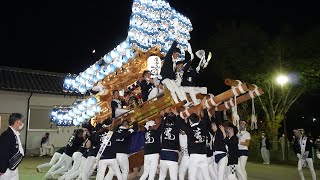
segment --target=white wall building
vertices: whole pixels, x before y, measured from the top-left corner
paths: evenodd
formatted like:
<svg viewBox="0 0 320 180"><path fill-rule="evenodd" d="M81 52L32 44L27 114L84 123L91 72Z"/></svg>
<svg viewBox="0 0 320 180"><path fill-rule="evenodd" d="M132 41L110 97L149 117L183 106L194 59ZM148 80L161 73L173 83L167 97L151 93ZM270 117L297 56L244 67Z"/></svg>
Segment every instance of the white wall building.
<svg viewBox="0 0 320 180"><path fill-rule="evenodd" d="M62 91L64 79L66 74L39 71L0 66L0 133L1 133L8 128L8 118L10 114L16 112L21 113L26 117L25 127L20 133L23 146L27 148L27 153L38 154L41 140L45 133L49 131L51 141L55 147L61 147L67 144L68 139L73 132L74 127L68 127L60 128L50 123L49 118L53 105L71 105L77 98L77 94L71 94Z"/></svg>

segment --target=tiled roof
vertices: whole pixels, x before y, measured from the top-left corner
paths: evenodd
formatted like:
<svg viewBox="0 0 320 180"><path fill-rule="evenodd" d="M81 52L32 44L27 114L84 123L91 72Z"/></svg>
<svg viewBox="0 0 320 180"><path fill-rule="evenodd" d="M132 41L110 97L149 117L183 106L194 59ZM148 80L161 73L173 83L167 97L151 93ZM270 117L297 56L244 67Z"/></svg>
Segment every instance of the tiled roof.
<svg viewBox="0 0 320 180"><path fill-rule="evenodd" d="M49 94L72 95L77 95L70 93L63 91L63 85L66 74L49 72L35 70L25 69L10 67L0 66L0 90L12 91L23 92L31 92L45 94Z"/></svg>

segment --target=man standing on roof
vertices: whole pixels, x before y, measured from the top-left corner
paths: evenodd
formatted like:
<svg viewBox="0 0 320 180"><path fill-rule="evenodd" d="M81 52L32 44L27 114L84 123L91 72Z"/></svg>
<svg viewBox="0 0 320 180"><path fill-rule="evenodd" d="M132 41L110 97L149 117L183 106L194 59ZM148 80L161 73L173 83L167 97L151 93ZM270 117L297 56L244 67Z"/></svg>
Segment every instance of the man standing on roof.
<svg viewBox="0 0 320 180"><path fill-rule="evenodd" d="M175 62L180 54L180 49L176 48L178 42L174 41L171 47L165 57L164 60L161 70L160 74L162 77L162 78L161 82L168 88L175 103L179 103L178 97L181 101L184 101L184 99L187 103L184 105L189 107L190 103L183 94L185 93L181 91L175 82L176 75L175 74L176 65Z"/></svg>

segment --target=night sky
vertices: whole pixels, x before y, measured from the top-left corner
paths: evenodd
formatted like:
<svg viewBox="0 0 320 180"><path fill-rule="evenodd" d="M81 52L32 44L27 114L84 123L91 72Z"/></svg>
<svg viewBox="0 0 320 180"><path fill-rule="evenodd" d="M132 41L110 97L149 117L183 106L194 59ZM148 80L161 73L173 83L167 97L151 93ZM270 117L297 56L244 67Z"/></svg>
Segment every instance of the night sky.
<svg viewBox="0 0 320 180"><path fill-rule="evenodd" d="M112 49L126 38L131 10L132 0L117 0L115 1L66 3L56 4L49 2L46 4L13 4L7 7L2 17L2 36L1 41L4 46L4 51L1 55L1 65L67 73L79 73L85 69L99 58ZM212 1L197 0L170 0L169 3L177 10L191 19L194 29L191 33L191 43L194 50L204 48L202 44L215 32L215 28L218 23L228 23L232 21L257 24L265 29L270 35L276 34L282 24L292 24L295 31L305 31L314 25L319 22L319 15L312 8L311 4L304 6L300 4L268 4L251 4L242 2L235 4L230 2L222 3L216 3ZM91 54L92 49L96 49L96 54Z"/></svg>
<svg viewBox="0 0 320 180"><path fill-rule="evenodd" d="M1 23L2 35L1 41L2 45L1 61L0 66L8 66L65 73L78 73L84 70L92 64L99 58L111 50L126 38L131 10L132 0L110 0L101 2L67 2L59 3L50 1L43 4L12 4L2 7L2 19ZM320 15L316 9L317 5L299 2L295 4L293 1L287 4L274 3L262 4L252 3L242 1L235 3L231 1L221 2L198 0L169 0L170 5L183 14L190 18L194 29L191 33L191 42L194 51L201 48L205 48L202 44L215 32L215 28L218 23L228 23L232 21L243 23L250 23L259 25L271 36L278 33L282 25L287 24L292 25L295 32L304 32L319 24L320 20ZM95 54L90 53L93 49L97 50Z"/></svg>

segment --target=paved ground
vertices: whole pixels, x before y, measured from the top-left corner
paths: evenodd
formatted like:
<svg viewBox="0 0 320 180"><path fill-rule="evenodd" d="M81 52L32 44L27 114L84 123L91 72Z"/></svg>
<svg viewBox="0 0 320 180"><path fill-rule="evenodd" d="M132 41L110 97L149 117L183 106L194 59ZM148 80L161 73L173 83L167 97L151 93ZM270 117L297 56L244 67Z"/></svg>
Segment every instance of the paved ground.
<svg viewBox="0 0 320 180"><path fill-rule="evenodd" d="M296 167L287 165L264 165L251 162L247 163L248 180L299 180L299 177L297 172ZM19 167L20 180L43 180L44 178L45 173L37 173L35 167L38 165L49 161L50 158L45 157L41 158L37 157L31 157L29 158L25 158L22 163ZM311 176L308 170L309 169L304 169L304 172L306 180L310 179L311 180ZM316 171L318 179L320 179L320 169L318 168L317 167ZM48 169L44 169L45 172Z"/></svg>

